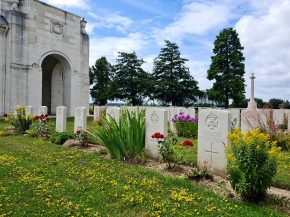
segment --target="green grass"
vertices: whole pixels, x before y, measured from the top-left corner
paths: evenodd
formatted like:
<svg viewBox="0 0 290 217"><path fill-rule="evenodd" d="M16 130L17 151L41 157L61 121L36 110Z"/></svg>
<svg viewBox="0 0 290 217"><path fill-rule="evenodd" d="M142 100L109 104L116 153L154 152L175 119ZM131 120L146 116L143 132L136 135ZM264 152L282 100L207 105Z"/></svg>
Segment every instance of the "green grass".
<svg viewBox="0 0 290 217"><path fill-rule="evenodd" d="M278 170L276 176L274 177L273 184L274 186L284 188L290 190L290 151L285 151L284 153L283 151L283 156L282 160L279 161L278 166Z"/></svg>
<svg viewBox="0 0 290 217"><path fill-rule="evenodd" d="M51 216L123 216L127 217L134 216L259 216L284 216L281 212L274 209L264 208L254 205L243 204L232 200L220 197L189 181L176 178L165 177L158 173L135 166L126 164L111 160L106 161L101 159L95 154L89 154L77 150L51 144L25 136L5 137L0 139L0 216Z"/></svg>

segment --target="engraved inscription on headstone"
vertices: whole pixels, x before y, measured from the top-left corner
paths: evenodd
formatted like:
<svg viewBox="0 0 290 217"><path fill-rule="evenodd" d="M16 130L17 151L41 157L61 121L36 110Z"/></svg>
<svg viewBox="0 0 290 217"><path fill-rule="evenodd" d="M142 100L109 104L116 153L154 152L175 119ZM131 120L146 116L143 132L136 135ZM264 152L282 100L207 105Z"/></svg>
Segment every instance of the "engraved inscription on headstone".
<svg viewBox="0 0 290 217"><path fill-rule="evenodd" d="M229 142L227 138L227 135L231 130L230 114L228 111L209 109L204 109L199 111L198 141L198 163L201 167L205 166L214 170L223 172L226 166L226 162L225 145L229 145Z"/></svg>
<svg viewBox="0 0 290 217"><path fill-rule="evenodd" d="M163 109L153 108L148 108L147 107L145 117L146 115L146 127L145 148L148 153L151 157L158 158L159 158L158 148L158 144L156 139L154 139L151 137L153 134L158 132L166 136L167 136L168 126L168 113L167 111Z"/></svg>

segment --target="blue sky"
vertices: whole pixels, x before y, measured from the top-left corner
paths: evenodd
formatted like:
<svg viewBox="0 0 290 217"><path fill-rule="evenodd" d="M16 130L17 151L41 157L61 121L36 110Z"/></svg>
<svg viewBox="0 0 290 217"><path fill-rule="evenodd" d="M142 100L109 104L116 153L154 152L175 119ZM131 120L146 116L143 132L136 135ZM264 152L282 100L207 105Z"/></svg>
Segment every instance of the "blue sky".
<svg viewBox="0 0 290 217"><path fill-rule="evenodd" d="M90 65L94 64L95 60L102 56L106 56L113 64L119 51L131 52L136 51L137 55L145 60L144 69L151 72L153 59L158 55L165 38L178 43L183 57L189 59L188 66L193 76L199 83L200 89L204 90L211 87L212 83L206 79L207 71L212 53L213 43L216 36L223 28L233 27L238 31L242 44L245 48L244 53L246 60L246 79L248 85L250 73L254 72L257 78L256 83L255 96L266 100L270 98L281 98L290 100L290 0L104 0L46 0L44 1L83 17L89 22L87 27L91 40ZM249 98L249 85L246 91Z"/></svg>

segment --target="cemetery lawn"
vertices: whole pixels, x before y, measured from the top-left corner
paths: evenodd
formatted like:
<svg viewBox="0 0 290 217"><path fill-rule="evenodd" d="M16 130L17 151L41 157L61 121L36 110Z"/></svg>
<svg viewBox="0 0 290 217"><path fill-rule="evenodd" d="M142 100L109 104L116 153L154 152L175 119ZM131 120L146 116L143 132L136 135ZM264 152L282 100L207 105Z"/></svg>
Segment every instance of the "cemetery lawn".
<svg viewBox="0 0 290 217"><path fill-rule="evenodd" d="M273 184L274 186L290 190L290 150L283 152L283 158L279 161L278 166L278 170L276 176L274 177Z"/></svg>
<svg viewBox="0 0 290 217"><path fill-rule="evenodd" d="M128 216L226 216L287 216L277 210L246 204L220 197L190 181L178 178L166 177L158 173L132 165L111 160L103 160L96 154L90 154L78 150L52 144L25 136L0 137L0 216L105 216Z"/></svg>

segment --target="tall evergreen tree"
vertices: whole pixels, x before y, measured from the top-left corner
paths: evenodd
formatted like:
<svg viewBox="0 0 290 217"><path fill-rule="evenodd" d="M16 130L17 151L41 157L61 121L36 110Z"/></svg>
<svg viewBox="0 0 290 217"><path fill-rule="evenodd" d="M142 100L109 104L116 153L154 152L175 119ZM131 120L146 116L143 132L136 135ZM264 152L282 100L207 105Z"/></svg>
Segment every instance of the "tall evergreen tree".
<svg viewBox="0 0 290 217"><path fill-rule="evenodd" d="M245 59L242 52L244 48L241 46L238 34L233 28L223 29L216 38L213 51L214 55L211 57L212 61L209 69L207 78L210 80L215 80L212 88L208 90L209 98L218 102L224 103L224 105L227 109L229 106L229 100L233 98L234 104L238 104L238 102L244 99L245 87L245 81L244 77L245 71L244 61Z"/></svg>
<svg viewBox="0 0 290 217"><path fill-rule="evenodd" d="M107 104L107 100L111 98L110 95L110 80L111 68L112 70L111 64L107 61L106 57L102 57L96 61L95 65L91 67L90 72L90 85L93 85L90 91L92 97L95 105L105 105Z"/></svg>
<svg viewBox="0 0 290 217"><path fill-rule="evenodd" d="M143 59L138 59L138 58L135 52L131 53L119 52L119 55L117 59L117 63L114 67L114 73L113 80L112 84L113 96L116 99L129 100L130 104L134 106L138 105L142 105L144 97L146 96L146 85L148 81L148 75L141 67L144 62Z"/></svg>
<svg viewBox="0 0 290 217"><path fill-rule="evenodd" d="M187 59L182 58L180 53L179 48L176 44L169 41L165 39L165 47L161 49L159 56L154 60L153 78L154 82L153 94L153 98L159 100L163 103L167 104L171 104L172 106L176 106L191 105L196 100L196 96L200 94L198 87L198 82L190 75L189 68L185 66Z"/></svg>

